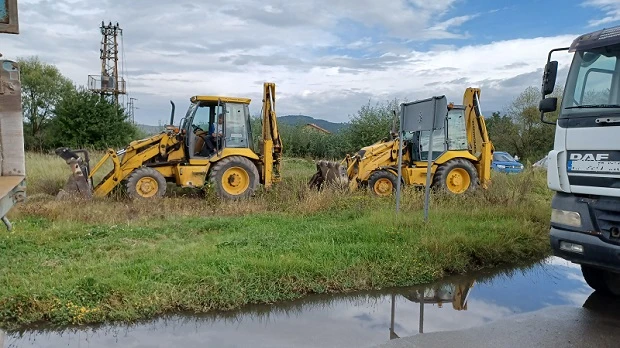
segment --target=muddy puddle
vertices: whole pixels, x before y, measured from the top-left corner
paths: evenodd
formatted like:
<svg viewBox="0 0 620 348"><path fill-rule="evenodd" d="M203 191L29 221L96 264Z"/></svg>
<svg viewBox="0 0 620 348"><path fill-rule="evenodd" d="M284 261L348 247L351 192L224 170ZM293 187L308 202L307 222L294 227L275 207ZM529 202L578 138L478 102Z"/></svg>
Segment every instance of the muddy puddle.
<svg viewBox="0 0 620 348"><path fill-rule="evenodd" d="M500 318L558 305L582 307L593 291L586 285L577 266L553 257L537 264L523 268L479 272L466 277L452 277L425 286L332 296L310 296L302 300L266 306L252 306L239 311L205 315L177 314L131 325L109 325L76 329L54 330L40 328L4 334L4 347L357 347L372 347L395 338L430 332L463 329L481 325Z"/></svg>

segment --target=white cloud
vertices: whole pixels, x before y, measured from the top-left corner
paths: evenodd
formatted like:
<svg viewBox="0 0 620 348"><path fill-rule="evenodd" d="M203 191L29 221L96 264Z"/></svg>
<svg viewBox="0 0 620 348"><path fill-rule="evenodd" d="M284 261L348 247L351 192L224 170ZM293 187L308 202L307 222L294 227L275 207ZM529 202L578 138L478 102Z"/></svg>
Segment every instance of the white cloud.
<svg viewBox="0 0 620 348"><path fill-rule="evenodd" d="M589 26L593 27L602 25L618 21L620 21L620 1L616 0L588 0L583 3L584 6L596 7L605 12L605 17L598 19L589 21Z"/></svg>
<svg viewBox="0 0 620 348"><path fill-rule="evenodd" d="M547 53L552 47L565 46L574 40L574 35L501 41L473 46L446 45L437 39L467 35L454 30L478 14L464 14L458 17L448 16L457 0L404 0L381 3L373 0L359 0L354 7L346 0L323 0L317 1L283 0L258 3L247 0L215 0L206 4L182 0L173 3L161 0L132 2L131 7L125 2L109 0L103 1L32 0L20 3L21 35L3 37L0 49L7 58L37 54L44 60L58 65L62 72L79 84L86 84L88 74L99 74L100 20L119 22L123 29L128 91L138 99L136 117L139 122L154 124L167 118L169 107L168 99L176 100L179 113L187 105L189 97L196 94L219 94L248 96L253 99L252 112L260 111L261 81L274 81L278 86L278 114L304 114L336 121L345 121L369 100L378 101L395 98L412 100L439 93L446 94L451 100L459 101L466 86L482 87L482 102L485 110L500 109L527 86L539 85ZM431 40L431 50L413 50L402 42ZM562 64L567 64L567 55L560 55Z"/></svg>

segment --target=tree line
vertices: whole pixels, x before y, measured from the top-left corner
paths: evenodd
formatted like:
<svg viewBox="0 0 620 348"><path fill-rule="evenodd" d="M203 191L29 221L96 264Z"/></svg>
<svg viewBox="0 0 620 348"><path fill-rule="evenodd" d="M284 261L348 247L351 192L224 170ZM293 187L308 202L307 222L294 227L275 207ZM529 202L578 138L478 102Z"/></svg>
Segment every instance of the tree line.
<svg viewBox="0 0 620 348"><path fill-rule="evenodd" d="M59 146L84 147L94 149L119 148L144 135L132 124L124 107L87 90L84 86L76 86L53 65L41 62L36 56L18 60L21 69L25 140L26 149L30 151L48 151ZM349 123L338 132L327 134L302 125L294 126L283 124L279 126L286 156L312 158L338 159L389 136L393 127L399 127L393 111L399 108L400 102L396 99L382 102L364 104L354 115L349 115ZM541 123L538 108L540 93L538 88L528 87L514 99L504 113L495 112L491 115L485 115L488 132L496 150L508 152L532 163L545 156L553 147L555 126ZM254 143L258 144L260 133L260 118L254 116L252 124ZM561 98L562 90L558 88L553 95ZM551 118L557 117L557 111Z"/></svg>
<svg viewBox="0 0 620 348"><path fill-rule="evenodd" d="M398 128L398 122L395 118L393 111L398 109L400 103L397 99L373 104L369 102L361 107L355 115L351 115L347 126L337 133L327 134L318 132L300 125L296 127L288 126L281 126L281 131L286 153L290 156L297 157L336 159L356 152L361 148L369 145L388 137L393 127ZM553 147L555 126L541 123L538 108L541 96L539 89L534 87L528 87L517 96L509 105L504 113L494 112L490 115L484 115L489 136L494 145L496 151L504 151L517 156L523 161L533 163L544 157ZM558 87L552 96L559 97L558 108L561 101L562 89ZM558 111L554 113L546 114L546 118L553 121L557 119ZM256 120L259 129L260 131L260 120Z"/></svg>
<svg viewBox="0 0 620 348"><path fill-rule="evenodd" d="M22 106L24 117L24 139L26 151L46 151L62 146L77 148L85 147L103 149L109 147L115 147L124 146L140 135L138 129L132 124L126 111L123 106L88 90L83 86L77 86L69 79L62 74L56 66L43 62L37 56L16 59L20 67L22 90Z"/></svg>

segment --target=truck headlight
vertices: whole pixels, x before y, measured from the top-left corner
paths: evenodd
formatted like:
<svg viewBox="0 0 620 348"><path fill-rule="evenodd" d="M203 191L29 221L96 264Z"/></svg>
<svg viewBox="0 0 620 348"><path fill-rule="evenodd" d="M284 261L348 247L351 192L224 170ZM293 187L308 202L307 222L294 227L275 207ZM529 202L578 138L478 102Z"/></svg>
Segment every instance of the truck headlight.
<svg viewBox="0 0 620 348"><path fill-rule="evenodd" d="M504 169L507 167L504 165L499 164L496 166L500 169Z"/></svg>
<svg viewBox="0 0 620 348"><path fill-rule="evenodd" d="M520 166L520 169L524 169L524 165L522 163Z"/></svg>
<svg viewBox="0 0 620 348"><path fill-rule="evenodd" d="M583 245L568 242L562 241L560 243L560 249L565 251L583 254L584 250Z"/></svg>
<svg viewBox="0 0 620 348"><path fill-rule="evenodd" d="M552 223L555 223L575 227L581 227L581 217L578 212L568 211L556 209L552 209L551 220Z"/></svg>

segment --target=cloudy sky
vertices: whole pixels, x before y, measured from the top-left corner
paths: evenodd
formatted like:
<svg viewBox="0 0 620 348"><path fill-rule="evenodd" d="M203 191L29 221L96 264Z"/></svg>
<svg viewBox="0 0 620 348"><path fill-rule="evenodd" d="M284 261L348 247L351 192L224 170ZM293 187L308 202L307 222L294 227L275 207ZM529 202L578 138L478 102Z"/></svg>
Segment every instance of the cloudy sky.
<svg viewBox="0 0 620 348"><path fill-rule="evenodd" d="M620 24L620 0L504 0L484 1L462 0L277 0L258 1L254 0L174 0L19 0L21 35L3 35L0 40L0 51L8 58L37 55L44 61L55 64L77 84L85 85L89 74L99 74L100 25L102 20L118 22L123 29L124 69L129 95L137 99L136 122L155 125L168 118L171 99L176 102L178 114L186 109L191 95L206 94L245 96L253 99L251 111L260 112L262 81L274 81L277 85L278 115L303 114L338 122L346 122L365 102L381 102L389 99L410 100L444 94L451 100L459 101L465 87L481 87L483 110L502 110L526 87L540 85L542 71L549 48L568 46L578 34ZM568 54L559 54L562 69L569 60Z"/></svg>

